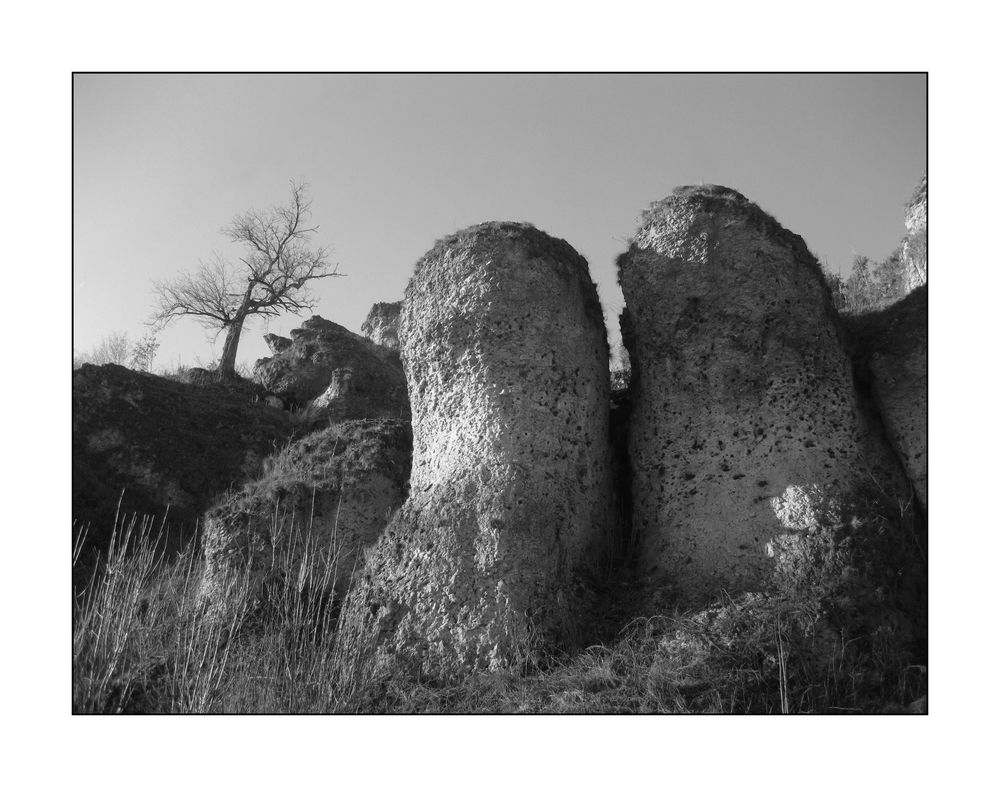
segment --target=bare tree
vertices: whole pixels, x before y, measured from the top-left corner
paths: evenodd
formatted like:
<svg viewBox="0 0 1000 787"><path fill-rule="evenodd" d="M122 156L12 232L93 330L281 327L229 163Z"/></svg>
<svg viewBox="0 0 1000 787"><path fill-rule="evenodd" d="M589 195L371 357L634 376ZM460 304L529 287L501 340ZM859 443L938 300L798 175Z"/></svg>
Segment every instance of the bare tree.
<svg viewBox="0 0 1000 787"><path fill-rule="evenodd" d="M220 375L234 376L238 343L246 320L255 315L276 316L284 312L297 313L314 305L305 288L311 280L340 275L335 268L330 271L327 247L310 248L309 236L319 228L306 225L311 214L311 201L306 198L306 184L292 181L289 204L275 206L265 211L251 210L234 218L221 232L244 249L238 265L216 254L210 263L201 263L194 274L186 273L169 282L153 282L158 305L152 319L160 326L179 316L192 316L218 332L227 331L218 369Z"/></svg>

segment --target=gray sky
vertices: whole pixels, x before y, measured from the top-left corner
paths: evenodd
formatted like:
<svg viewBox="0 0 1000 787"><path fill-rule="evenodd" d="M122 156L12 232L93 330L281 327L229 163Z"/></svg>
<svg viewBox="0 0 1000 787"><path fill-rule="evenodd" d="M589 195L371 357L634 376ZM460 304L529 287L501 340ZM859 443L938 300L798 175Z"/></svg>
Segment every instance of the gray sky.
<svg viewBox="0 0 1000 787"><path fill-rule="evenodd" d="M77 75L74 82L74 349L85 352L113 330L139 337L153 306L150 281L192 269L216 250L233 257L238 249L218 232L235 214L285 200L290 177L310 183L317 243L328 244L343 276L315 284L316 313L357 331L372 302L399 300L417 259L440 237L483 220L519 220L566 239L588 259L615 341L622 297L615 281L614 259L624 248L641 210L679 185L702 182L735 187L805 239L813 253L830 268L846 272L856 251L880 259L892 251L903 234L903 206L924 170L926 155L926 77L919 75L690 76L632 75L274 75ZM162 331L157 366L208 362L222 351L190 317ZM267 331L286 334L310 315L247 323L238 358L247 365L269 353L261 337Z"/></svg>

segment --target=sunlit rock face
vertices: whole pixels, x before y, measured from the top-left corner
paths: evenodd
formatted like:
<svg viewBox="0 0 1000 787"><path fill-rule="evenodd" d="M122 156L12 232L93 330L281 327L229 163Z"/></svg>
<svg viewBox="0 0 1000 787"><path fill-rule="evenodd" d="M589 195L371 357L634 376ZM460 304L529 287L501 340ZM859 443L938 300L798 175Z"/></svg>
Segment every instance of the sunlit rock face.
<svg viewBox="0 0 1000 787"><path fill-rule="evenodd" d="M380 302L373 305L361 327L362 335L379 345L397 350L399 349L399 340L398 335L400 312L402 303L398 301L393 303Z"/></svg>
<svg viewBox="0 0 1000 787"><path fill-rule="evenodd" d="M634 525L639 528L639 568L652 583L674 589L679 600L697 602L719 593L763 588L772 578L784 556L795 552L799 541L817 532L859 481L872 476L890 490L901 485L898 465L858 407L849 361L839 341L833 306L819 266L802 241L738 192L718 186L683 187L647 210L627 252L619 258L619 274L632 324L633 406L629 445L633 476Z"/></svg>
<svg viewBox="0 0 1000 787"><path fill-rule="evenodd" d="M487 222L444 239L419 261L403 302L400 326L401 351L411 395L414 447L410 497L372 550L344 608L340 645L356 664L417 670L426 675L449 676L471 669L492 669L518 663L546 644L566 644L587 619L583 582L606 546L611 518L608 349L601 309L585 260L566 243L525 224Z"/></svg>
<svg viewBox="0 0 1000 787"><path fill-rule="evenodd" d="M904 218L907 234L901 245L901 254L903 263L906 292L911 291L927 283L927 259L928 255L927 236L927 175L923 176L906 208Z"/></svg>

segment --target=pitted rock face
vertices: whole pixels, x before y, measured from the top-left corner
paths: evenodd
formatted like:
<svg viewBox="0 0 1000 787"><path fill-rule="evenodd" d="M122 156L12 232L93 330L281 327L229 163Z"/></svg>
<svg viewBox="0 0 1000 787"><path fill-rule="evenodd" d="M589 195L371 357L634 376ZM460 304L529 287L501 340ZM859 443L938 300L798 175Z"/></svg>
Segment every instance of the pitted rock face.
<svg viewBox="0 0 1000 787"><path fill-rule="evenodd" d="M611 521L608 348L600 305L585 260L566 243L525 224L488 222L442 240L420 260L406 292L399 332L413 409L414 453L410 497L368 556L365 569L346 602L341 640L346 653L377 668L390 665L445 676L479 668L496 668L518 662L542 642L566 644L579 622L584 600L577 583L600 557Z"/></svg>
<svg viewBox="0 0 1000 787"><path fill-rule="evenodd" d="M906 207L904 218L907 234L902 242L901 249L907 292L927 283L927 178L925 174Z"/></svg>
<svg viewBox="0 0 1000 787"><path fill-rule="evenodd" d="M619 257L619 274L632 327L633 413L630 428L634 523L640 530L639 566L657 585L673 587L685 601L701 601L721 590L733 592L763 588L793 540L816 529L800 511L810 501L823 501L823 510L831 510L831 498L871 472L888 483L899 484L899 468L858 410L849 361L839 342L834 311L819 266L803 242L739 193L722 187L685 187L648 209L627 253Z"/></svg>
<svg viewBox="0 0 1000 787"><path fill-rule="evenodd" d="M408 418L408 409L405 377L397 354L385 348L375 346L342 326L317 316L305 321L300 328L291 331L291 339L272 340L268 345L277 348L274 356L256 361L253 377L256 381L294 407L327 417L334 422L363 418Z"/></svg>
<svg viewBox="0 0 1000 787"><path fill-rule="evenodd" d="M927 400L928 384L927 369L928 313L927 286L923 285L899 302L882 311L850 318L846 324L852 337L856 368L870 388L873 402L894 452L904 467L922 509L927 510Z"/></svg>
<svg viewBox="0 0 1000 787"><path fill-rule="evenodd" d="M206 513L203 537L205 569L199 592L201 600L223 611L232 582L246 581L248 566L251 593L257 594L274 572L284 570L289 560L301 570L300 581L318 583L324 591L342 592L347 586L364 547L374 542L405 498L410 470L411 433L408 422L395 420L365 420L340 423L297 440L268 462L268 471L260 478Z"/></svg>
<svg viewBox="0 0 1000 787"><path fill-rule="evenodd" d="M399 350L399 341L398 334L400 313L402 302L398 301L392 303L380 302L373 305L361 328L362 335L379 345L395 350Z"/></svg>

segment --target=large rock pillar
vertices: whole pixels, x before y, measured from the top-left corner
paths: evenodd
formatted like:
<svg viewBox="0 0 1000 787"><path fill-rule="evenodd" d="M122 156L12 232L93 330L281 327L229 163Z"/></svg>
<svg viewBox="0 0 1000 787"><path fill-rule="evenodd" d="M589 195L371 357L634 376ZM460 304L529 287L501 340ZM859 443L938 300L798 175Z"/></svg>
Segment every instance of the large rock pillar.
<svg viewBox="0 0 1000 787"><path fill-rule="evenodd" d="M886 490L898 487L900 469L861 413L853 385L850 363L839 341L833 306L819 266L800 237L788 231L741 194L720 186L684 187L649 208L627 252L619 258L619 275L633 327L633 412L630 430L634 518L640 530L639 569L656 584L674 589L678 599L697 603L721 591L734 592L763 588L775 571L802 568L803 538L822 530L858 481L874 479Z"/></svg>
<svg viewBox="0 0 1000 787"><path fill-rule="evenodd" d="M540 645L570 643L585 611L584 581L608 539L611 520L608 348L601 309L585 260L567 244L526 224L487 222L443 239L418 262L401 310L400 339L413 413L414 456L409 498L371 551L343 612L340 646L354 666L404 668L440 676L512 665L535 654Z"/></svg>

